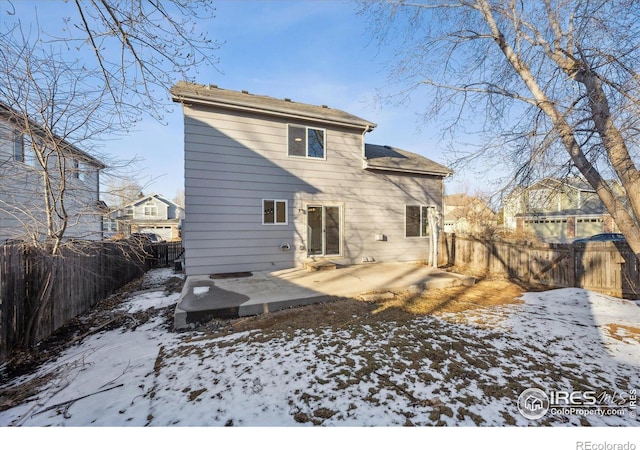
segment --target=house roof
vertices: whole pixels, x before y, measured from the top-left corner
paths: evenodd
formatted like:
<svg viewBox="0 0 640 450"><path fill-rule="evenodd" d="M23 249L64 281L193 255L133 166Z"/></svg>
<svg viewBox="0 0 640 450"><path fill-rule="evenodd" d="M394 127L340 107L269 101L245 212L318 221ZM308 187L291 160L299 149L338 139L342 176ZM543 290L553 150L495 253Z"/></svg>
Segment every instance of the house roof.
<svg viewBox="0 0 640 450"><path fill-rule="evenodd" d="M471 197L464 193L459 193L457 194L452 194L444 196L444 201L446 206L456 207L461 206L467 206L471 202L476 202L474 201L481 202L477 197Z"/></svg>
<svg viewBox="0 0 640 450"><path fill-rule="evenodd" d="M464 193L457 194L452 194L444 196L445 220L457 220L468 217L470 214L477 217L480 216L487 219L491 219L495 216L495 212L488 206L486 202L479 198L474 196L470 196Z"/></svg>
<svg viewBox="0 0 640 450"><path fill-rule="evenodd" d="M116 211L122 210L139 204L145 202L150 199L154 198L159 200L163 202L174 206L179 209L185 209L178 205L174 202L165 198L165 197L157 193L153 193L148 195L140 197L126 204L114 209Z"/></svg>
<svg viewBox="0 0 640 450"><path fill-rule="evenodd" d="M560 179L552 177L547 177L529 187L530 190L539 189L560 189L564 187L567 187L574 190L590 192L595 192L592 186L587 183L583 178L575 177L564 179Z"/></svg>
<svg viewBox="0 0 640 450"><path fill-rule="evenodd" d="M62 138L54 134L53 138L58 141L59 145L65 150L69 151L71 154L84 161L92 164L99 169L103 169L107 167L103 162L76 147ZM0 116L8 121L8 122L17 126L20 121L25 119L24 115L16 111L9 106L2 102L0 102ZM38 136L46 136L49 134L42 126L27 118L30 127L33 128Z"/></svg>
<svg viewBox="0 0 640 450"><path fill-rule="evenodd" d="M446 177L453 174L452 170L425 157L408 151L384 145L365 144L365 157L364 168L374 170L382 170L422 174L434 175Z"/></svg>
<svg viewBox="0 0 640 450"><path fill-rule="evenodd" d="M319 106L296 102L289 99L279 99L267 96L252 94L245 91L240 92L218 88L214 85L203 85L181 81L171 88L172 97L175 102L201 104L236 110L250 111L284 117L319 121L325 123L357 128L369 131L376 127L376 124L338 109L331 108L325 105Z"/></svg>

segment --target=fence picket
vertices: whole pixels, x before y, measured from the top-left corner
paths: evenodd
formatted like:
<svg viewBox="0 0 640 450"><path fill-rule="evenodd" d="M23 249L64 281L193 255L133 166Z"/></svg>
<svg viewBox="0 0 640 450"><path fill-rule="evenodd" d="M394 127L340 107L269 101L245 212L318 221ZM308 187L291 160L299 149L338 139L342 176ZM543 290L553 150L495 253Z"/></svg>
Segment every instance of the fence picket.
<svg viewBox="0 0 640 450"><path fill-rule="evenodd" d="M506 275L527 282L535 282L554 287L579 287L619 297L635 299L640 298L640 261L627 244L616 242L596 242L584 244L550 244L501 239L496 238L488 240L466 235L454 235L446 233L440 243L440 265L453 265L470 269L475 272Z"/></svg>
<svg viewBox="0 0 640 450"><path fill-rule="evenodd" d="M173 266L173 262L183 253L182 242L174 242L154 244L144 254L138 249L119 242L93 242L91 243L79 243L64 252L60 258L46 259L49 264L53 264L56 268L57 279L53 287L52 300L44 314L44 320L40 327L38 340L45 339L74 317L88 310L130 281L140 276L151 267ZM34 299L39 289L39 279L46 268L37 260L36 252L20 244L0 245L0 365L22 341L27 319L35 303Z"/></svg>

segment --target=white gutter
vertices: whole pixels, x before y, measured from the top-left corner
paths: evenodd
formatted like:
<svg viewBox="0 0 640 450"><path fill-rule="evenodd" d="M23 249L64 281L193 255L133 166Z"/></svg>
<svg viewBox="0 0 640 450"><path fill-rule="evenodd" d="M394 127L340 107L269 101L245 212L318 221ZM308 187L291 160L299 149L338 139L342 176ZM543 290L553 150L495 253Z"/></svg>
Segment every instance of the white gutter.
<svg viewBox="0 0 640 450"><path fill-rule="evenodd" d="M391 171L397 172L419 174L439 176L448 177L452 175L452 171L443 172L437 171L433 171L417 169L409 169L378 165L372 164L365 159L363 162L363 169L371 169Z"/></svg>

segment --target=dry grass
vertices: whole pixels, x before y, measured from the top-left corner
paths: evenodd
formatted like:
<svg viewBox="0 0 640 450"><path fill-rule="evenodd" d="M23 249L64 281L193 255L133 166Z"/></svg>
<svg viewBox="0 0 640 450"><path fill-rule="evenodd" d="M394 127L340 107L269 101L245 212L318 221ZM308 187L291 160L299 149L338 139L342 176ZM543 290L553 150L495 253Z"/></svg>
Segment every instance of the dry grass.
<svg viewBox="0 0 640 450"><path fill-rule="evenodd" d="M328 327L342 328L356 324L364 325L390 321L399 322L411 320L417 316L436 315L522 303L521 296L526 291L544 289L537 286L522 286L512 281L501 279L482 279L472 286L463 286L429 290L419 295L406 292L397 293L394 298L370 301L342 298L336 298L332 301L274 312L268 314L226 321L224 325L216 328L211 334L224 334L259 329L266 331L288 331L304 328ZM205 324L200 331L208 331Z"/></svg>
<svg viewBox="0 0 640 450"><path fill-rule="evenodd" d="M433 289L420 294L415 294L407 292L401 293L391 299L376 301L378 306L372 313L376 314L391 308L399 309L412 315L435 315L461 312L473 309L523 303L519 298L526 291L522 287L508 280L482 280L471 286L461 286L442 289Z"/></svg>
<svg viewBox="0 0 640 450"><path fill-rule="evenodd" d="M624 341L628 339L633 340L640 343L640 328L612 323L606 325L610 335L614 338L620 341Z"/></svg>

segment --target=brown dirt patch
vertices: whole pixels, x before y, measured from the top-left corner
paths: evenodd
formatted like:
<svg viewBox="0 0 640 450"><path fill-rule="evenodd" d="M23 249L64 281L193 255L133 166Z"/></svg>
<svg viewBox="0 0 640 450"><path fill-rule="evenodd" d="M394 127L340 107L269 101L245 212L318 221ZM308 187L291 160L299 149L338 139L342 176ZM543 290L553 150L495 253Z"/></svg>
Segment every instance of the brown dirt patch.
<svg viewBox="0 0 640 450"><path fill-rule="evenodd" d="M612 337L620 341L632 340L640 343L640 328L631 326L624 325L612 323L606 325L606 327Z"/></svg>

